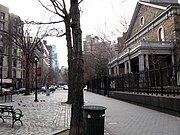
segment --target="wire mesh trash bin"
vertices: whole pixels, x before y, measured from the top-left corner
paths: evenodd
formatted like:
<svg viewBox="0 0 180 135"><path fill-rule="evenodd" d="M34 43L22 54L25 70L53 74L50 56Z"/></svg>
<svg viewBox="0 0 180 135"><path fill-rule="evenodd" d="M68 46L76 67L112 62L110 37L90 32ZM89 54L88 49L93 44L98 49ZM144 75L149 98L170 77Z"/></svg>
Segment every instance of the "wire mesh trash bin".
<svg viewBox="0 0 180 135"><path fill-rule="evenodd" d="M83 111L83 131L84 135L104 135L104 125L105 113L106 107L100 106L94 106L90 105L88 106L84 106L82 107Z"/></svg>

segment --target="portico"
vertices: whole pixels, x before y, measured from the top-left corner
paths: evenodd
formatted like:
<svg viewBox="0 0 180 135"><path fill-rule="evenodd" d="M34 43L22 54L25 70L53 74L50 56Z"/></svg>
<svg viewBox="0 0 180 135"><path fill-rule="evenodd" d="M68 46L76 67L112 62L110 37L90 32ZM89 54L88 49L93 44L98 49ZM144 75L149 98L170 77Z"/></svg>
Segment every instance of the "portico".
<svg viewBox="0 0 180 135"><path fill-rule="evenodd" d="M111 74L112 75L120 75L123 71L125 74L129 73L133 73L143 71L147 69L152 69L157 67L157 65L162 65L160 66L167 65L174 65L174 45L172 42L156 41L147 41L143 40L138 43L128 48L123 52L115 59L109 63L109 68L112 70L114 68L119 70ZM121 70L123 69L124 71Z"/></svg>

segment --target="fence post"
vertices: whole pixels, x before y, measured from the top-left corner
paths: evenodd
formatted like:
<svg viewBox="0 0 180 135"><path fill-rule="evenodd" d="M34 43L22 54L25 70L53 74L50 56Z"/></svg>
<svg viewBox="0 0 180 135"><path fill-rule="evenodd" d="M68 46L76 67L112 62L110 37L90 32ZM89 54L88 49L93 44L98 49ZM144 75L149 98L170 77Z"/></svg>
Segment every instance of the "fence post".
<svg viewBox="0 0 180 135"><path fill-rule="evenodd" d="M149 72L147 68L145 72L146 72L146 74L147 78L146 76L147 87L147 93L149 96Z"/></svg>
<svg viewBox="0 0 180 135"><path fill-rule="evenodd" d="M128 72L128 88L130 94L130 74Z"/></svg>
<svg viewBox="0 0 180 135"><path fill-rule="evenodd" d="M107 74L106 79L106 95L109 96L108 92L109 86L109 76Z"/></svg>
<svg viewBox="0 0 180 135"><path fill-rule="evenodd" d="M163 96L163 80L162 69L160 65L160 79L161 91L161 96Z"/></svg>
<svg viewBox="0 0 180 135"><path fill-rule="evenodd" d="M139 73L135 73L136 85L136 92L138 95L139 91L139 76L140 78Z"/></svg>

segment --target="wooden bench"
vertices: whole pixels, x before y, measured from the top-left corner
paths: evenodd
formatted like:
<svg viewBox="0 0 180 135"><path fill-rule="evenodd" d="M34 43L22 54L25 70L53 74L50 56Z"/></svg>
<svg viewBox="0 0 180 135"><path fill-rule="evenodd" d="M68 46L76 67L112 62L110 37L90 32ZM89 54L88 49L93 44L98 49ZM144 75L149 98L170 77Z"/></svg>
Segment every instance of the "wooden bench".
<svg viewBox="0 0 180 135"><path fill-rule="evenodd" d="M17 121L18 121L21 123L21 127L23 124L21 120L21 117L23 117L22 111L18 108L16 109L14 109L14 107L10 105L9 106L7 105L0 105L0 118L3 120L3 124L5 122L4 119L7 118L12 118L12 127L14 127L14 123Z"/></svg>

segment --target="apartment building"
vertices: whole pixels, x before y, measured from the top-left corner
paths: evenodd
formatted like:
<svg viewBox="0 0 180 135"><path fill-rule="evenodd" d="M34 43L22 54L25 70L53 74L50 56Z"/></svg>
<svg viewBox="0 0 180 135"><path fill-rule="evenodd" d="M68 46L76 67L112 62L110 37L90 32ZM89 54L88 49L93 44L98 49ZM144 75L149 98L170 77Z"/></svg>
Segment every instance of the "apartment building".
<svg viewBox="0 0 180 135"><path fill-rule="evenodd" d="M21 31L22 34L23 29L22 23L22 22L19 16L9 13L9 8L4 6L0 4L0 45L1 63L1 78L2 84L4 79L9 80L15 87L19 87L22 86L22 70L21 63L19 59L21 52L19 48L14 46L12 40L11 35L20 31ZM4 34L7 33L9 34Z"/></svg>
<svg viewBox="0 0 180 135"><path fill-rule="evenodd" d="M0 4L0 51L1 57L0 59L1 63L0 61L1 69L1 82L3 78L7 77L7 57L3 57L5 56L6 53L7 55L7 48L5 48L5 38L2 31L4 31L8 32L8 28L9 12L9 8L6 7Z"/></svg>

